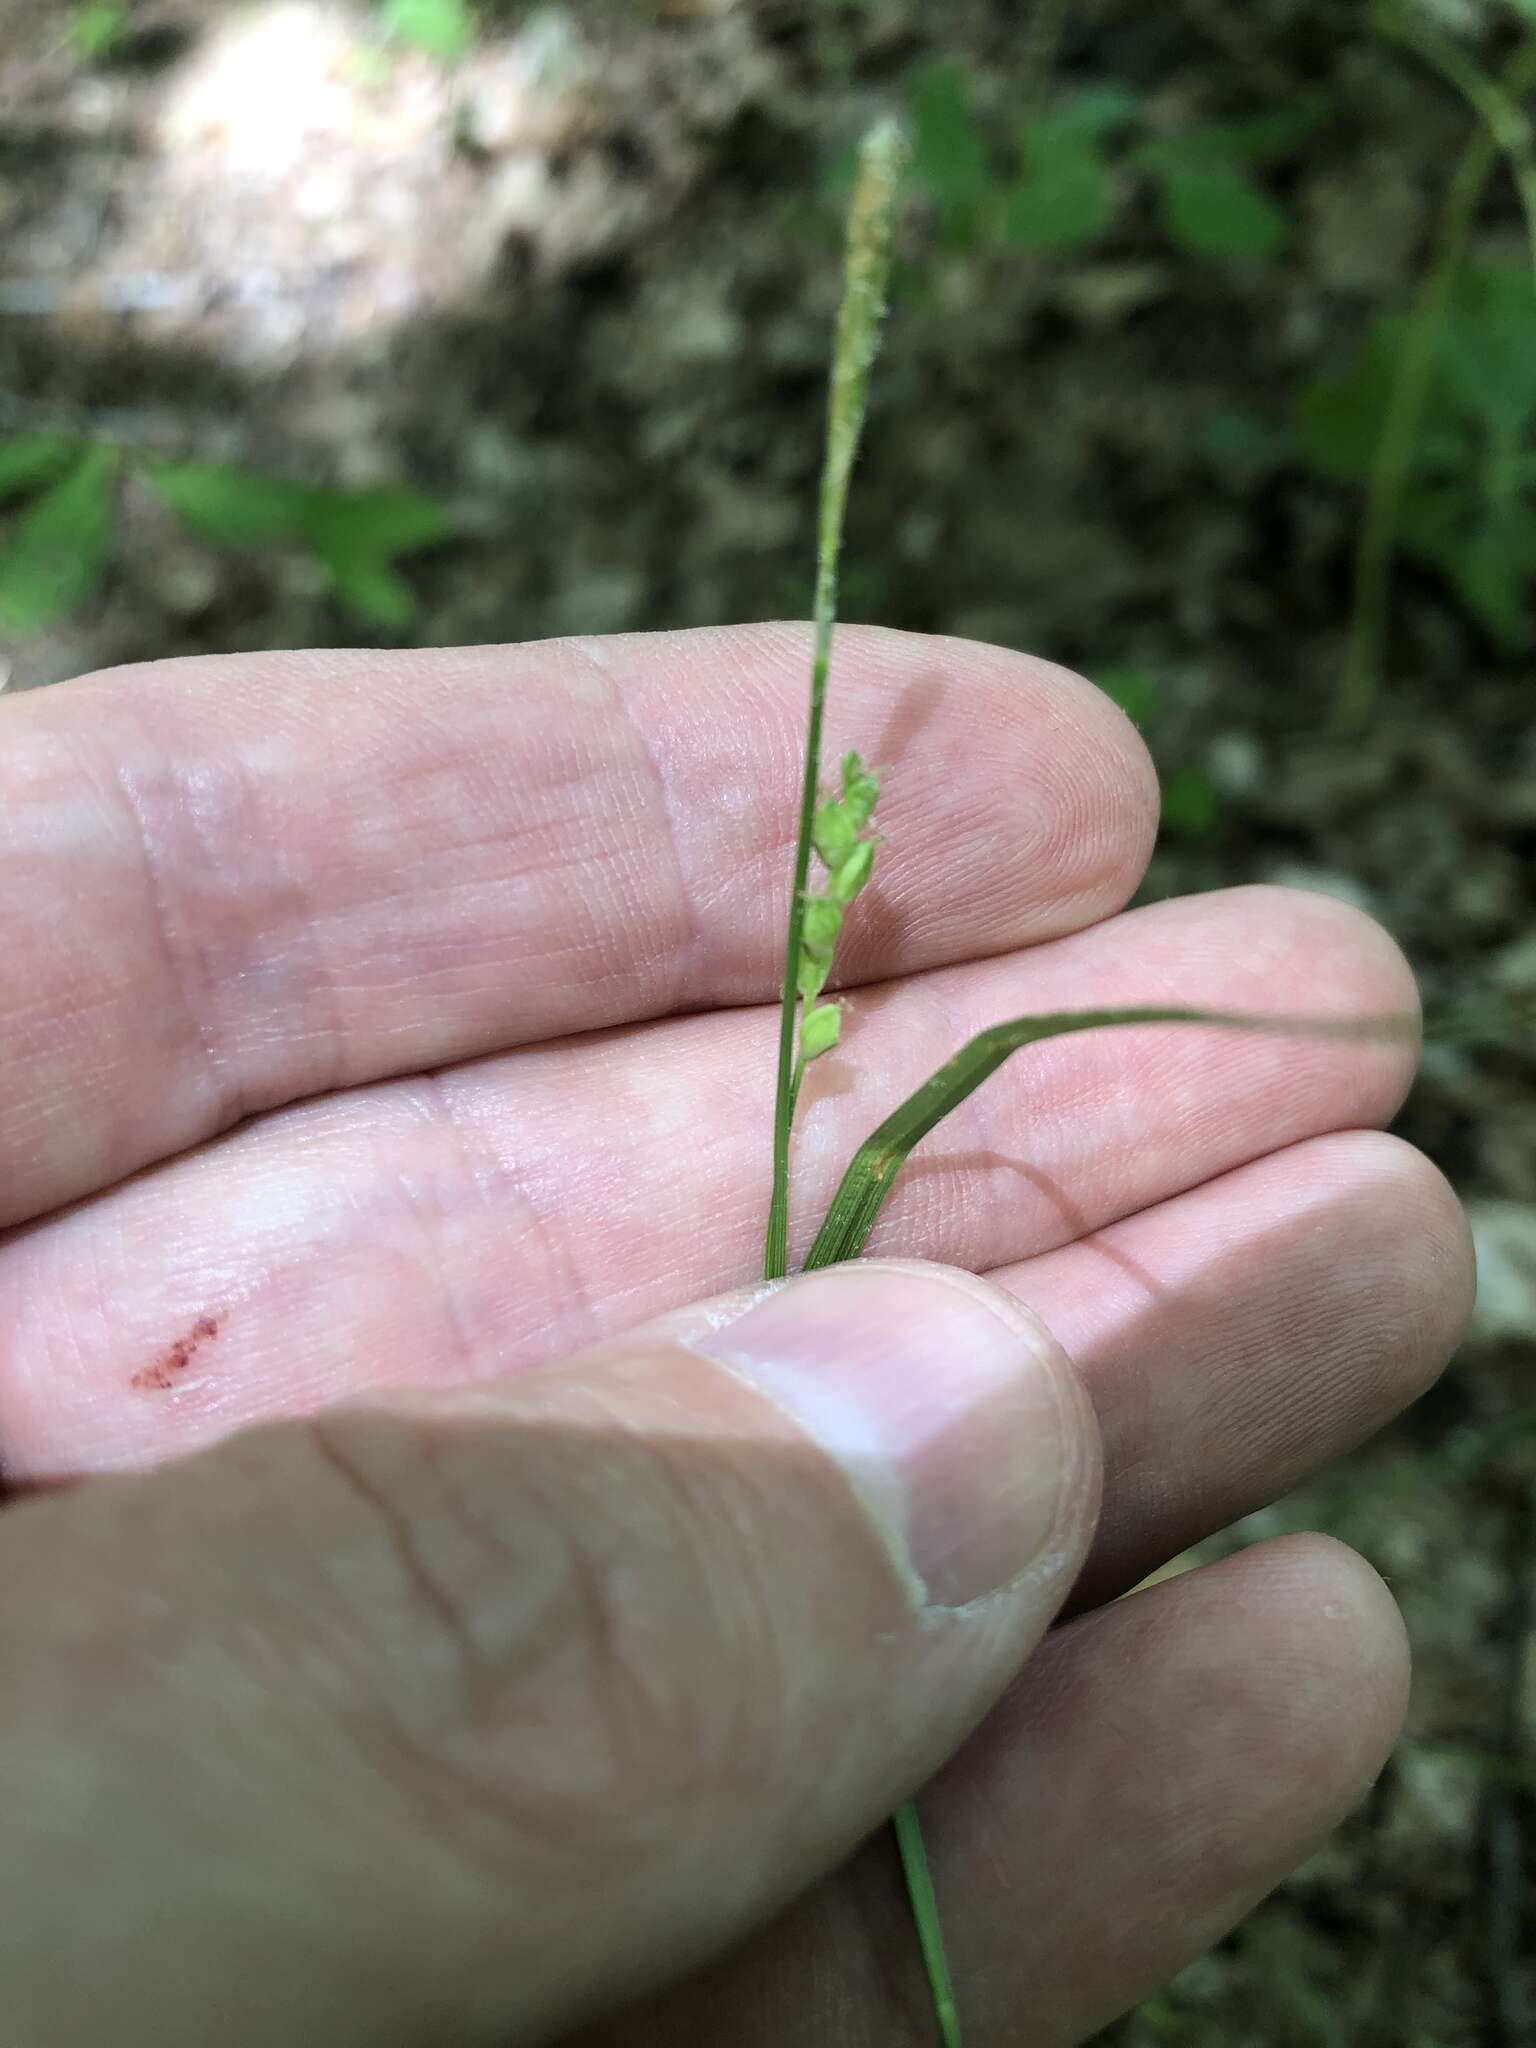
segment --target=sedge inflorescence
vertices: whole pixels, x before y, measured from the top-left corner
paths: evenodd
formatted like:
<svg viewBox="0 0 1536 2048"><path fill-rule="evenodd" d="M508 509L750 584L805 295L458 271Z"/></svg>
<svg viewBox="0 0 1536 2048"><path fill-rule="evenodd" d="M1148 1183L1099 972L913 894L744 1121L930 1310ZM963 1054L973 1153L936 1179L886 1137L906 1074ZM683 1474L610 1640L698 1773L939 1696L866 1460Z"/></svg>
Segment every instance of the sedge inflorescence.
<svg viewBox="0 0 1536 2048"><path fill-rule="evenodd" d="M829 975L845 913L871 876L878 840L866 834L878 796L878 782L854 750L844 755L841 766L841 795L824 799L815 810L811 844L827 875L823 890L805 898L797 989L803 1003L799 1032L799 1057L806 1064L835 1047L840 1036L841 1012L837 1003L819 1001Z"/></svg>

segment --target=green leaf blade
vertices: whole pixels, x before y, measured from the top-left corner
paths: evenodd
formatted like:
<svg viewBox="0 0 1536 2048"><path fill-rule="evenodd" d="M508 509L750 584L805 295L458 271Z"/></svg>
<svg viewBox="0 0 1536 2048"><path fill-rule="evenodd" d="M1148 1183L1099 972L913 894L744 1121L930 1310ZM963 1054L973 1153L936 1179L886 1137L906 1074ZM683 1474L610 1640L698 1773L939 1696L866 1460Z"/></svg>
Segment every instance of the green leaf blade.
<svg viewBox="0 0 1536 2048"><path fill-rule="evenodd" d="M145 472L147 482L158 498L193 532L219 546L246 547L301 537L313 494L309 486L233 465L189 464L156 464Z"/></svg>
<svg viewBox="0 0 1536 2048"><path fill-rule="evenodd" d="M1209 1026L1237 1032L1366 1041L1417 1042L1417 1017L1333 1018L1280 1017L1208 1010L1175 1005L1153 1005L1044 1014L1012 1020L979 1033L885 1119L860 1147L845 1174L804 1264L807 1271L854 1259L863 1248L903 1164L914 1147L1020 1049L1054 1037L1090 1030L1176 1023Z"/></svg>
<svg viewBox="0 0 1536 2048"><path fill-rule="evenodd" d="M331 593L337 604L363 625L387 632L398 632L409 626L417 616L417 599L410 585L382 559L374 555L340 548L328 551L317 547L316 552L328 576Z"/></svg>
<svg viewBox="0 0 1536 2048"><path fill-rule="evenodd" d="M112 560L116 523L116 480L121 458L116 447L95 444L24 513L0 559L0 626L19 636L37 633L75 611L96 593Z"/></svg>
<svg viewBox="0 0 1536 2048"><path fill-rule="evenodd" d="M932 202L943 238L952 245L964 246L974 238L977 213L993 181L989 154L972 108L970 82L964 70L941 58L918 66L907 78L903 94L911 135L911 173L913 184Z"/></svg>
<svg viewBox="0 0 1536 2048"><path fill-rule="evenodd" d="M336 547L383 560L422 549L447 539L455 529L452 515L438 499L406 486L383 486L366 489L347 490L318 488L307 491L302 525L305 535L317 549Z"/></svg>
<svg viewBox="0 0 1536 2048"><path fill-rule="evenodd" d="M1091 146L1072 146L1049 155L1031 150L1029 167L1007 196L1002 213L1002 234L1008 243L1056 254L1086 249L1101 239L1113 222L1116 209L1115 187L1110 169Z"/></svg>
<svg viewBox="0 0 1536 2048"><path fill-rule="evenodd" d="M382 16L386 29L400 40L442 61L453 61L465 55L474 44L475 22L466 0L384 0Z"/></svg>
<svg viewBox="0 0 1536 2048"><path fill-rule="evenodd" d="M1195 163L1180 158L1163 169L1161 202L1164 225L1172 241L1192 255L1231 262L1260 263L1277 255L1289 241L1290 223L1283 209L1238 163Z"/></svg>
<svg viewBox="0 0 1536 2048"><path fill-rule="evenodd" d="M42 431L19 434L0 440L0 500L23 496L53 481L79 452L79 442L61 433Z"/></svg>

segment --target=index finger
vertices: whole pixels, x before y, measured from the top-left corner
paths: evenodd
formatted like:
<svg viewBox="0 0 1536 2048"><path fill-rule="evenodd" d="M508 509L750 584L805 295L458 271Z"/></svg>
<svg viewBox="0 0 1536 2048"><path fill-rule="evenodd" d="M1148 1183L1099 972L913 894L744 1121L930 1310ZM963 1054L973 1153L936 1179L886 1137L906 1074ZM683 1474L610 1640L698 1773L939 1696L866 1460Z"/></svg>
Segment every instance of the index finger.
<svg viewBox="0 0 1536 2048"><path fill-rule="evenodd" d="M798 790L810 634L801 626L768 626L434 652L334 652L201 658L109 672L0 704L0 1226L37 1215L217 1133L251 1113L324 1091L575 1031L683 1010L770 1000L776 989ZM844 979L885 978L1054 937L1117 909L1138 882L1156 821L1153 774L1134 728L1093 688L1047 663L958 641L847 627L838 633L829 738L890 769L879 821L892 847L849 935Z"/></svg>

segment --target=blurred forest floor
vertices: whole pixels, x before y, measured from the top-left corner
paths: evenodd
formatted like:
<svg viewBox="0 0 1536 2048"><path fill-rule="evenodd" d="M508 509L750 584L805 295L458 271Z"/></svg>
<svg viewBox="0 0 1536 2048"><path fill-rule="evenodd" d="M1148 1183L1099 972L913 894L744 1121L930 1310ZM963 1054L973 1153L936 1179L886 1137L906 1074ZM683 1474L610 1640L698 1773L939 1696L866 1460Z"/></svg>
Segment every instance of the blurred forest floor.
<svg viewBox="0 0 1536 2048"><path fill-rule="evenodd" d="M1346 371L1373 320L1413 302L1446 186L1475 124L1433 70L1375 34L1364 0L1076 0L1058 43L1009 0L712 0L481 10L469 45L447 61L385 34L366 0L145 0L119 12L0 0L0 433L62 429L128 449L100 590L4 649L13 689L145 655L374 640L438 645L805 613L842 157L872 112L905 101L920 133L903 268L851 519L844 614L1032 648L1107 682L1141 721L1165 774L1170 804L1149 895L1272 879L1341 893L1377 914L1409 950L1432 1010L1464 1025L1434 1041L1400 1129L1440 1162L1474 1210L1485 1264L1478 1331L1439 1390L1346 1466L1201 1553L1296 1525L1334 1529L1373 1559L1405 1608L1418 1663L1409 1734L1363 1812L1235 1936L1111 2034L1122 2044L1504 2044L1536 2041L1536 1392L1536 1079L1529 1037L1498 1020L1536 992L1536 739L1531 642L1517 611L1536 560L1506 562L1504 595L1419 558L1397 564L1383 687L1363 731L1330 738L1363 492L1294 432L1298 397ZM234 547L173 516L138 466L164 460L364 490L405 483L442 506L453 537L401 564L406 584L347 615L315 550L277 533ZM1217 133L1225 215L1181 219L1163 138ZM1027 119L1065 106L1098 107L1062 145L1076 193L1031 173ZM1471 249L1507 274L1525 249L1512 187L1491 179ZM1512 12L1444 0L1433 11L1491 64L1511 47ZM1521 458L1535 480L1536 328Z"/></svg>

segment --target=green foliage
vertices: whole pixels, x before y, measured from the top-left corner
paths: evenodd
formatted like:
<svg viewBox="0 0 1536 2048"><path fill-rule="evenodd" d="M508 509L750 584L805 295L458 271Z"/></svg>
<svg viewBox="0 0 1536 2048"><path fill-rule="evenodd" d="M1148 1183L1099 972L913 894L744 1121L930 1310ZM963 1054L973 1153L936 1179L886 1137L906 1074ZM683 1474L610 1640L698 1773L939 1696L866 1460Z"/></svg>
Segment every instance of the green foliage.
<svg viewBox="0 0 1536 2048"><path fill-rule="evenodd" d="M1177 133L1148 133L1149 112L1135 91L1111 80L1067 93L1023 124L1012 160L992 146L978 117L967 75L953 63L933 60L909 74L904 96L914 141L912 182L932 208L940 243L954 250L992 244L1060 254L1090 249L1106 236L1138 180L1154 189L1163 230L1176 247L1201 258L1231 263L1256 263L1276 255L1289 239L1289 217L1260 179L1260 167L1294 149L1321 117L1321 103L1312 98L1281 105L1248 119L1208 123Z"/></svg>
<svg viewBox="0 0 1536 2048"><path fill-rule="evenodd" d="M1196 450L1219 468L1250 476L1275 467L1293 455L1291 436L1259 413L1239 408L1215 412L1199 423L1193 436Z"/></svg>
<svg viewBox="0 0 1536 2048"><path fill-rule="evenodd" d="M453 522L438 501L403 486L350 490L304 484L234 466L155 462L108 443L83 443L62 434L40 431L0 441L0 500L31 498L0 551L0 624L15 635L40 631L94 597L112 559L119 473L129 463L160 499L192 532L218 547L242 550L278 544L301 546L323 566L337 604L375 630L399 631L415 617L414 595L395 567L399 558L448 537Z"/></svg>
<svg viewBox="0 0 1536 2048"><path fill-rule="evenodd" d="M868 132L858 150L845 227L842 295L835 328L828 384L827 428L818 507L811 686L799 816L787 919L773 1125L773 1169L764 1258L764 1278L781 1279L788 1271L789 1156L793 1121L808 1051L800 1020L826 983L841 912L866 880L874 846L859 839L873 812L878 786L854 752L843 756L840 797L823 801L819 785L822 735L848 491L865 419L870 372L877 352L888 292L897 194L911 146L897 123L887 119ZM809 880L813 849L832 875L824 911L810 911ZM824 1021L813 1027L811 1043L823 1051L831 1027ZM812 918L812 947L806 948L806 915Z"/></svg>
<svg viewBox="0 0 1536 2048"><path fill-rule="evenodd" d="M801 923L798 980L801 1016L798 1056L803 1066L838 1044L841 1014L834 1004L816 1006L830 974L834 952L845 914L870 879L876 850L875 840L861 837L870 824L878 795L878 782L852 750L842 758L840 796L825 798L814 810L810 837L816 857L827 871L823 892L805 897Z"/></svg>
<svg viewBox="0 0 1536 2048"><path fill-rule="evenodd" d="M78 452L79 443L66 435L50 432L32 432L0 440L0 501L26 495L54 479Z"/></svg>
<svg viewBox="0 0 1536 2048"><path fill-rule="evenodd" d="M386 30L398 40L441 60L450 61L463 56L474 45L475 21L467 0L381 0L381 17Z"/></svg>
<svg viewBox="0 0 1536 2048"><path fill-rule="evenodd" d="M1203 767L1186 761L1161 772L1161 830L1166 836L1186 841L1202 841L1214 837L1222 828L1226 813L1219 790ZM1132 665L1099 671L1094 681L1145 733L1150 727L1149 743L1156 758L1159 753L1154 730L1164 702L1164 686L1158 676Z"/></svg>
<svg viewBox="0 0 1536 2048"><path fill-rule="evenodd" d="M415 612L414 596L395 568L396 558L444 539L452 529L448 514L435 500L403 487L347 490L294 483L245 469L202 465L160 465L148 477L161 499L194 531L218 545L240 547L285 540L305 545L326 569L336 601L363 624L394 631L408 625Z"/></svg>
<svg viewBox="0 0 1536 2048"><path fill-rule="evenodd" d="M1148 671L1127 666L1101 670L1095 677L1097 687L1122 709L1138 727L1145 727L1158 709L1162 695L1161 681Z"/></svg>
<svg viewBox="0 0 1536 2048"><path fill-rule="evenodd" d="M116 0L94 0L76 10L69 25L68 41L77 57L86 63L98 62L111 57L120 50L127 37L129 25L128 8Z"/></svg>
<svg viewBox="0 0 1536 2048"><path fill-rule="evenodd" d="M1161 199L1164 224L1171 240L1191 255L1239 262L1262 261L1277 254L1285 245L1289 231L1286 215L1243 167L1233 164L1200 165L1175 153L1161 169Z"/></svg>
<svg viewBox="0 0 1536 2048"><path fill-rule="evenodd" d="M1350 1041L1412 1042L1417 1036L1417 1020L1409 1017L1285 1017L1207 1010L1179 1005L1150 1005L1043 1014L1013 1019L979 1032L887 1117L860 1146L840 1183L806 1259L807 1272L855 1258L863 1249L903 1164L914 1148L1009 1059L1026 1048L1055 1037L1085 1032L1172 1023L1213 1026L1228 1032Z"/></svg>
<svg viewBox="0 0 1536 2048"><path fill-rule="evenodd" d="M1502 648L1513 651L1530 644L1529 598L1536 567L1536 281L1522 262L1469 263L1460 274L1451 293L1402 496L1398 530L1403 545L1446 577L1465 606ZM1377 318L1346 373L1316 378L1300 395L1294 416L1297 444L1310 465L1331 478L1362 483L1370 478L1410 329L1407 320L1391 315Z"/></svg>
<svg viewBox="0 0 1536 2048"><path fill-rule="evenodd" d="M308 488L259 472L240 468L197 464L155 464L147 470L147 480L157 495L190 529L219 546L241 548L294 538L302 534Z"/></svg>
<svg viewBox="0 0 1536 2048"><path fill-rule="evenodd" d="M1167 836L1187 841L1203 841L1216 837L1224 821L1224 808L1220 793L1204 769L1195 764L1185 763L1163 779L1162 790L1161 829Z"/></svg>
<svg viewBox="0 0 1536 2048"><path fill-rule="evenodd" d="M67 468L38 495L19 520L0 559L0 626L19 636L40 631L76 609L94 595L104 577L113 553L115 517L115 482L120 458L115 448L94 445L77 454Z"/></svg>
<svg viewBox="0 0 1536 2048"><path fill-rule="evenodd" d="M1208 124L1185 133L1151 138L1136 150L1134 161L1151 176L1159 191L1160 213L1166 231L1174 244L1193 256L1240 263L1259 262L1278 254L1289 239L1289 218L1256 176L1258 166L1295 148L1321 117L1317 101L1302 100L1241 121Z"/></svg>
<svg viewBox="0 0 1536 2048"><path fill-rule="evenodd" d="M1002 218L1003 236L1010 242L1056 253L1085 248L1100 240L1112 225L1118 202L1114 169L1107 145L1138 113L1138 101L1128 88L1108 84L1076 92L1043 112L1026 127L1020 139L1021 174L1006 195Z"/></svg>
<svg viewBox="0 0 1536 2048"><path fill-rule="evenodd" d="M865 837L878 795L877 783L854 751L843 755L839 794L825 798L819 791L820 752L836 613L837 578L849 481L864 419L868 385L889 277L892 221L903 156L900 133L888 122L865 137L847 213L842 299L834 336L817 532L815 626L798 826L788 905L773 1125L773 1163L763 1271L770 1283L788 1272L788 1169L792 1127L805 1065L838 1041L837 1007L818 1004L848 907L869 876L875 842ZM1410 1042L1418 1037L1416 1017L1282 1018L1153 1005L1016 1018L978 1033L877 1126L853 1156L806 1257L806 1272L858 1257L910 1152L1014 1054L1046 1039L1086 1030L1184 1022L1242 1032ZM894 1817L897 1842L928 1984L936 2037L943 2048L960 2048L960 2021L919 1819L910 1802ZM1208 777L1188 773L1171 784L1179 828L1200 833L1214 828L1220 813ZM1156 684L1142 672L1123 669L1112 682L1120 699L1147 714L1156 703ZM954 78L935 95L930 71L924 90L947 110L936 132L952 127ZM828 873L824 890L813 897L807 887L813 851Z"/></svg>
<svg viewBox="0 0 1536 2048"><path fill-rule="evenodd" d="M972 108L970 81L962 68L941 59L917 66L907 77L902 95L910 144L910 174L914 185L933 205L942 239L957 245L968 245L975 239L979 211L996 184L989 151Z"/></svg>

